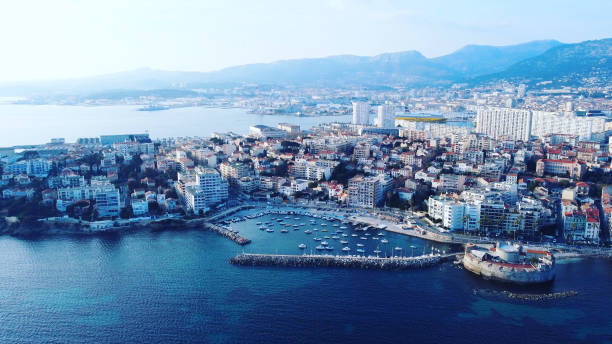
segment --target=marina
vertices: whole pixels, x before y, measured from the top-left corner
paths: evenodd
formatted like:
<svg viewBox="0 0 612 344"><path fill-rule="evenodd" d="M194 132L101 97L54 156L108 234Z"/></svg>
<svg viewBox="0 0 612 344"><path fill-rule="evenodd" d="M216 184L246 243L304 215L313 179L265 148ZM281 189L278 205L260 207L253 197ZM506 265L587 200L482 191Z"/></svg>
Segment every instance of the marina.
<svg viewBox="0 0 612 344"><path fill-rule="evenodd" d="M247 253L266 254L312 254L324 252L334 255L346 255L350 253L363 256L396 257L407 257L420 255L441 254L461 251L463 249L458 245L441 244L391 232L386 232L379 227L360 224L332 215L312 212L307 209L281 209L269 207L264 209L260 208L248 209L235 213L230 217L219 219L218 222L228 226L233 230L252 240ZM282 227L277 231L272 231L273 223ZM273 251L269 250L270 245L274 247ZM267 230L260 230L263 226ZM397 246L403 249L396 250Z"/></svg>

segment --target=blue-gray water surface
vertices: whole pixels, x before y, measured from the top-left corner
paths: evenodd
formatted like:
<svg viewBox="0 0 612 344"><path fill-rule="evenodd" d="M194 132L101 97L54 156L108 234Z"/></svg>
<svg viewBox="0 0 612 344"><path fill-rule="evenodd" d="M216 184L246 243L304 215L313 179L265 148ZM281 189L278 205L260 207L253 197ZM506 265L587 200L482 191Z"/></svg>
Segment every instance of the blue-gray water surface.
<svg viewBox="0 0 612 344"><path fill-rule="evenodd" d="M8 237L0 237L0 343L254 343L490 343L516 343L528 339L530 343L612 343L612 297L612 262L604 260L585 260L569 264L558 264L558 277L551 285L519 288L483 280L448 263L428 269L397 272L338 269L247 267L229 265L228 259L239 252L298 253L297 243L314 244L313 235L303 234L304 228L323 227L319 218L316 225L310 225L309 218L285 220L290 223L308 223L298 230L281 233L278 225L273 233L259 230L255 222L268 221L265 217L231 224L244 235L253 239L253 243L243 248L213 233L194 230L153 232L145 231L89 237L51 237L25 240ZM477 296L472 293L474 288L535 292L577 290L578 296L553 301L523 302ZM407 237L386 233L389 243L420 254L433 249L452 249ZM369 238L364 248L372 250L380 245ZM341 247L338 240L330 239L330 245ZM349 245L353 247L360 241L352 240Z"/></svg>

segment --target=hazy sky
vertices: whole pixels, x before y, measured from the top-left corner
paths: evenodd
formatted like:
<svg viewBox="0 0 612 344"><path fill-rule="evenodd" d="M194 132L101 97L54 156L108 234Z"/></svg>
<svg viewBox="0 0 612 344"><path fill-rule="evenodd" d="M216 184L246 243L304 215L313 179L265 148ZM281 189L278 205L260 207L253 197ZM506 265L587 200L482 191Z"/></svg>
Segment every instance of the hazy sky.
<svg viewBox="0 0 612 344"><path fill-rule="evenodd" d="M6 0L0 6L0 81L63 78L102 74L144 67L169 70L210 71L233 65L293 58L325 56L339 54L373 55L390 51L418 50L428 57L443 55L468 44L504 45L539 39L556 39L567 43L612 36L612 28L609 17L612 12L612 1L517 0L445 1L428 0L422 1L310 0L298 1L282 0L216 1L90 0L76 1L56 0L50 1Z"/></svg>

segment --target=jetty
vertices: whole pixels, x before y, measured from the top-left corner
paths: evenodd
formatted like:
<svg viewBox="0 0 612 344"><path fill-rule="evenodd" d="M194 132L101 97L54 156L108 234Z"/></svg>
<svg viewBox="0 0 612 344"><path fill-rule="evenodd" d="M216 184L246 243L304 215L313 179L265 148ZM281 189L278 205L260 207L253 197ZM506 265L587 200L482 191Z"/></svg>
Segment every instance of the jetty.
<svg viewBox="0 0 612 344"><path fill-rule="evenodd" d="M429 267L447 261L454 259L457 253L441 255L429 255L410 257L391 257L387 258L379 257L353 256L327 255L289 255L267 254L254 254L242 253L230 259L230 263L235 265L252 266L269 266L292 267L326 267L349 268L376 270L404 270Z"/></svg>
<svg viewBox="0 0 612 344"><path fill-rule="evenodd" d="M233 232L223 227L214 224L208 223L204 223L203 226L206 229L212 231L221 235L231 240L240 245L244 245L248 244L252 241L244 237L235 232Z"/></svg>

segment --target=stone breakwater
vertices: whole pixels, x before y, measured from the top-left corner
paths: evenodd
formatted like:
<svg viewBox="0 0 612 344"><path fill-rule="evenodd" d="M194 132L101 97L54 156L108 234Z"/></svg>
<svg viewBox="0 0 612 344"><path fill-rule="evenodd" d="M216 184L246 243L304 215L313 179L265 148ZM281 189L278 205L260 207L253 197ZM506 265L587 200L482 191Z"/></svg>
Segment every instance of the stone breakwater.
<svg viewBox="0 0 612 344"><path fill-rule="evenodd" d="M279 255L257 254L248 254L242 253L230 259L230 263L235 265L252 266L270 266L293 267L332 267L366 269L387 270L404 270L427 267L435 265L453 258L455 255L433 255L413 257L389 258L354 256L309 255Z"/></svg>
<svg viewBox="0 0 612 344"><path fill-rule="evenodd" d="M507 291L499 291L484 289L473 289L473 295L500 297L517 300L528 301L540 301L560 299L578 295L578 292L574 291L569 291L550 293L537 294L533 294L515 293Z"/></svg>
<svg viewBox="0 0 612 344"><path fill-rule="evenodd" d="M220 226L208 223L206 223L202 225L204 228L214 232L231 240L235 242L240 245L244 245L248 244L252 241L251 240L243 237L237 233L231 231L227 229Z"/></svg>

